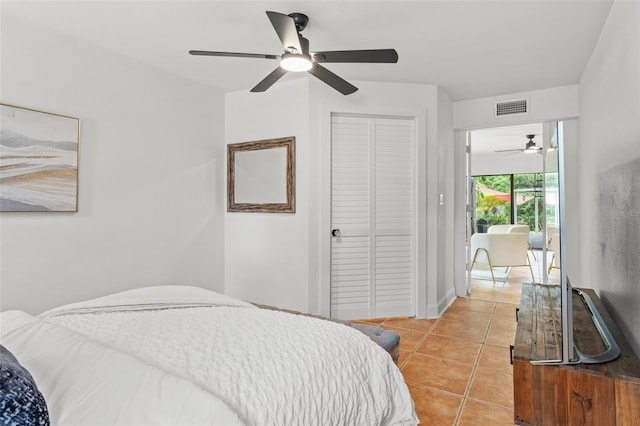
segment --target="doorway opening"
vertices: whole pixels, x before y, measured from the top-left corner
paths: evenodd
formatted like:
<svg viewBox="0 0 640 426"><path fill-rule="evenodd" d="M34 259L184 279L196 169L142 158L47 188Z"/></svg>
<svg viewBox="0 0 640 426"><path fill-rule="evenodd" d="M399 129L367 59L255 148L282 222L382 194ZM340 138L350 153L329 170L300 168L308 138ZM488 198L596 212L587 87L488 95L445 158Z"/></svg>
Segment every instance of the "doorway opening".
<svg viewBox="0 0 640 426"><path fill-rule="evenodd" d="M538 281L543 268L540 251L543 245L543 229L545 225L544 198L543 123L521 125L468 131L467 168L468 191L467 262L467 295L471 297L508 303L517 303L521 284L533 280L530 264ZM499 236L482 237L478 236L474 238L474 234L507 233L519 232L517 248L519 255L516 260L507 260L505 268L491 268L488 272L478 265L474 256L478 251L477 243L486 240L486 245L496 240L510 239ZM506 252L513 250L507 247Z"/></svg>

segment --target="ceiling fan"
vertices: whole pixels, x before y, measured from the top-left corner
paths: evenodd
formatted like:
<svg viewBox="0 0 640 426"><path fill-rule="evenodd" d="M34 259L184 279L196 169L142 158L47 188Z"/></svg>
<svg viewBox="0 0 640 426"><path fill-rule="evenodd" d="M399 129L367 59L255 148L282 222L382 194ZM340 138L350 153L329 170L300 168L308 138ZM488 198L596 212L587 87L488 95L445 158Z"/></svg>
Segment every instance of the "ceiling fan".
<svg viewBox="0 0 640 426"><path fill-rule="evenodd" d="M344 95L353 93L359 89L321 65L321 63L395 63L399 60L395 49L381 49L309 52L309 41L301 35L301 31L305 28L308 22L308 17L301 13L292 13L288 15L276 12L268 11L266 13L283 45L284 50L283 55L243 53L193 50L188 51L191 55L239 57L269 59L280 59L280 65L253 88L250 92L263 92L269 88L289 71L296 72L308 72Z"/></svg>
<svg viewBox="0 0 640 426"><path fill-rule="evenodd" d="M539 153L544 148L536 146L533 140L535 136L534 134L525 135L528 139L524 149L519 149L497 150L493 152L522 152L528 154Z"/></svg>

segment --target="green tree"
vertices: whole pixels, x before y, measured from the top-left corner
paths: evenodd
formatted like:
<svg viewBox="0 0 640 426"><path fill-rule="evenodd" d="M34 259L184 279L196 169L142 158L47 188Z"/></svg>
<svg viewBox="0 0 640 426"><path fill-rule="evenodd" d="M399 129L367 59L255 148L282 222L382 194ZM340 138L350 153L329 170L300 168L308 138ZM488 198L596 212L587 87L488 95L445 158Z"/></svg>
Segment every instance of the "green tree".
<svg viewBox="0 0 640 426"><path fill-rule="evenodd" d="M493 175L489 176L480 176L476 178L476 183L485 187L505 193L510 193L511 187L511 182L510 175Z"/></svg>
<svg viewBox="0 0 640 426"><path fill-rule="evenodd" d="M488 195L479 193L477 200L477 219L483 218L486 219L489 225L510 223L510 204L492 195Z"/></svg>
<svg viewBox="0 0 640 426"><path fill-rule="evenodd" d="M517 193L516 199L523 197L530 199L525 202L517 206L517 222L527 224L533 232L539 230L540 223L536 223L536 204L540 221L542 214L542 202L543 178L541 174L514 174L514 187Z"/></svg>
<svg viewBox="0 0 640 426"><path fill-rule="evenodd" d="M488 175L475 177L476 187L476 219L485 218L489 224L511 224L511 201L504 201L490 194L484 194L478 187L482 187L508 194L509 200L511 195L512 175ZM542 215L542 178L540 174L531 173L529 174L513 174L513 183L516 193L516 199L529 198L526 202L516 206L517 210L517 222L528 224L532 230L536 230L536 202L538 206L538 213Z"/></svg>
<svg viewBox="0 0 640 426"><path fill-rule="evenodd" d="M489 175L487 176L479 176L475 178L476 186L476 219L486 219L489 225L500 224L506 224L510 223L510 210L511 202L502 200L491 194L484 194L477 187L483 187L510 195L511 181L510 175Z"/></svg>

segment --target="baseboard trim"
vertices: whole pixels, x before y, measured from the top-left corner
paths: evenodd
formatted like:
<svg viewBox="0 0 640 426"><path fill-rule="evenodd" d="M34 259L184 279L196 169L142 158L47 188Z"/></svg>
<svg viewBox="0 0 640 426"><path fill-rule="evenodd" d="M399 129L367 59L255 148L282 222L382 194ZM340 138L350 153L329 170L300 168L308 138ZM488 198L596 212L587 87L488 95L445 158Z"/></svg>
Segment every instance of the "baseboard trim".
<svg viewBox="0 0 640 426"><path fill-rule="evenodd" d="M428 319L432 319L439 318L438 310L438 306L435 304L428 304L427 307L426 318Z"/></svg>
<svg viewBox="0 0 640 426"><path fill-rule="evenodd" d="M451 287L447 292L444 298L441 298L438 303L437 310L437 316L440 317L451 305L455 301L456 297L455 287Z"/></svg>

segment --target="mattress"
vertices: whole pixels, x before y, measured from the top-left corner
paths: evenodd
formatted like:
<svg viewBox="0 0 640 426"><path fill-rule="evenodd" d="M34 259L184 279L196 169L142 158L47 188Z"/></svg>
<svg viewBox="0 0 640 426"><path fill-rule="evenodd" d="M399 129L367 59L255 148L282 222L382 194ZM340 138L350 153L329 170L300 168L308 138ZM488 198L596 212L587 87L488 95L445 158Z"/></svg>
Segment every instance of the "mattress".
<svg viewBox="0 0 640 426"><path fill-rule="evenodd" d="M50 407L52 424L87 424L87 419L100 419L89 424L200 424L305 425L414 425L418 422L411 397L400 371L386 352L360 331L337 323L282 312L259 309L248 303L200 288L183 286L161 286L134 290L57 308L35 317L16 311L2 314L2 341L32 373Z"/></svg>

